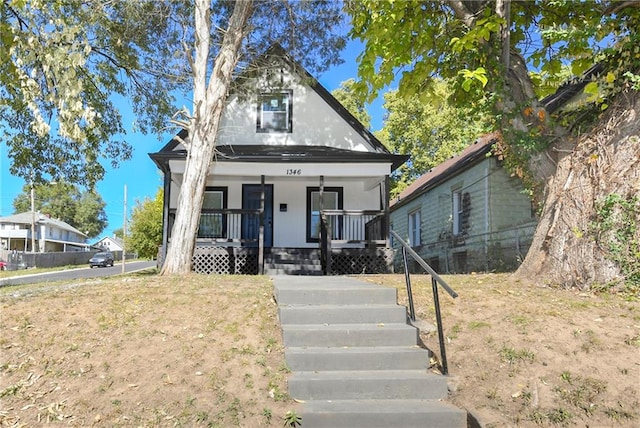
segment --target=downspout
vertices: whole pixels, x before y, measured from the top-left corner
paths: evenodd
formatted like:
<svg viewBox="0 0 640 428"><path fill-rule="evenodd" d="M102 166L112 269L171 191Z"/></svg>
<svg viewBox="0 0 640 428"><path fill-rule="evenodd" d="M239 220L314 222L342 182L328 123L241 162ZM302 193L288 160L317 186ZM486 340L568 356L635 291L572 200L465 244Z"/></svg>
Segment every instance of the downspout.
<svg viewBox="0 0 640 428"><path fill-rule="evenodd" d="M484 244L485 252L485 269L488 273L489 269L488 250L489 241L490 225L490 196L489 173L491 159L488 159L485 168L484 186L485 200L485 234L485 246Z"/></svg>

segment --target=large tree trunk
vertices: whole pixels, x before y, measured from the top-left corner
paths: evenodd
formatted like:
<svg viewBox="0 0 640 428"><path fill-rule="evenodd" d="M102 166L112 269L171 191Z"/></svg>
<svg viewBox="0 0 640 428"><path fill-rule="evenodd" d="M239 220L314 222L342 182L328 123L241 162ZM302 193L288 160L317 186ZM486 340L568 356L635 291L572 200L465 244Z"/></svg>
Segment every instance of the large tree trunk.
<svg viewBox="0 0 640 428"><path fill-rule="evenodd" d="M640 127L640 97L637 91L628 91L618 96L616 101L602 115L597 125L590 131L575 139L560 127L551 128L546 111L537 102L524 59L510 47L510 0L497 0L494 5L496 14L506 20L499 34L501 50L499 55L504 71L504 88L495 88L503 97L497 107L502 113L504 142L497 149L507 156L515 156L518 149L511 140L515 132L529 133L530 128L546 134L555 142L546 151L528 161L529 176L533 182L541 183L543 188L536 191L538 197L544 202L542 214L527 256L515 276L542 284L551 283L568 287L588 288L594 284L608 284L625 279L622 263L612 261L610 245L612 241L619 257L625 250L626 264L632 266L634 275L640 275L637 259L640 248L640 207L636 198L640 197L640 139L637 134ZM599 202L614 194L637 205L628 208L631 219L626 219L625 234L612 229L603 234L602 220L596 217ZM447 0L457 17L470 27L474 26L480 11L488 3ZM625 7L638 4L631 2L625 2L611 8L603 13L615 13Z"/></svg>
<svg viewBox="0 0 640 428"><path fill-rule="evenodd" d="M607 255L606 244L598 239L596 212L598 201L612 194L617 194L626 199L640 195L640 94L635 91L629 91L618 96L613 104L602 115L599 121L592 130L583 134L576 140L565 139L548 150L544 157L557 159L557 171L546 181L544 206L531 248L515 276L542 284L550 283L567 287L578 287L584 290L595 284L605 285L623 279L620 266L613 263ZM635 226L640 225L640 207L635 208ZM635 233L635 243L640 242L640 226Z"/></svg>
<svg viewBox="0 0 640 428"><path fill-rule="evenodd" d="M186 163L171 238L161 274L180 274L190 272L207 177L214 154L217 134L224 105L240 55L240 49L246 34L246 26L252 11L252 1L244 0L235 2L233 11L210 77L207 84L210 43L211 20L209 0L198 0L196 4L195 19L196 40L195 47L195 58L192 64L194 79L194 102L193 113L188 130Z"/></svg>

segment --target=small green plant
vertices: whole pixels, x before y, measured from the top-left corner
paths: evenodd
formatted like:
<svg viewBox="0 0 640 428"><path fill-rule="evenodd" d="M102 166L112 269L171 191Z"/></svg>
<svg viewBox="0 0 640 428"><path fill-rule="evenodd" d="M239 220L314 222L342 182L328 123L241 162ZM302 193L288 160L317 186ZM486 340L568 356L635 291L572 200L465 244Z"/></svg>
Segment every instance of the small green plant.
<svg viewBox="0 0 640 428"><path fill-rule="evenodd" d="M452 326L450 332L448 336L450 339L454 339L458 337L458 334L462 331L462 327L458 324L456 324Z"/></svg>
<svg viewBox="0 0 640 428"><path fill-rule="evenodd" d="M297 414L295 410L289 410L283 417L284 421L284 425L282 426L289 427L293 427L300 426L302 425L301 420L302 422L302 418Z"/></svg>
<svg viewBox="0 0 640 428"><path fill-rule="evenodd" d="M468 323L468 328L472 330L474 330L484 328L490 328L491 326L491 324L487 322L483 321L473 321Z"/></svg>
<svg viewBox="0 0 640 428"><path fill-rule="evenodd" d="M196 415L195 419L197 423L202 423L207 421L209 417L208 413L205 411L199 411Z"/></svg>
<svg viewBox="0 0 640 428"><path fill-rule="evenodd" d="M19 390L21 389L21 385L16 384L5 388L4 390L0 391L0 398L7 396L16 395Z"/></svg>
<svg viewBox="0 0 640 428"><path fill-rule="evenodd" d="M630 420L634 419L635 415L631 412L623 409L624 408L617 408L609 407L603 410L607 416L615 421L619 422L623 420Z"/></svg>
<svg viewBox="0 0 640 428"><path fill-rule="evenodd" d="M561 373L560 377L567 385L555 387L554 390L562 400L584 411L587 415L591 415L596 407L596 400L599 395L606 390L606 383L602 381L588 377L584 378L572 374L566 371Z"/></svg>
<svg viewBox="0 0 640 428"><path fill-rule="evenodd" d="M589 353L594 350L601 348L602 344L600 340L597 338L596 333L591 330L585 331L585 339L581 346L581 348L584 352Z"/></svg>
<svg viewBox="0 0 640 428"><path fill-rule="evenodd" d="M265 419L265 421L266 425L270 425L272 420L273 414L271 409L264 407L266 408L263 408L262 414Z"/></svg>
<svg viewBox="0 0 640 428"><path fill-rule="evenodd" d="M573 416L570 412L562 408L556 408L558 409L553 409L548 412L546 416L551 423L564 426L568 426Z"/></svg>
<svg viewBox="0 0 640 428"><path fill-rule="evenodd" d="M640 240L638 236L638 215L640 203L639 195L624 196L616 193L612 193L596 202L594 219L589 223L589 228L600 248L604 250L606 258L616 264L625 278L625 290L635 295L640 289Z"/></svg>
<svg viewBox="0 0 640 428"><path fill-rule="evenodd" d="M502 360L510 364L514 364L519 361L527 361L531 363L535 360L535 355L532 351L526 350L517 350L511 347L505 346L500 350L500 356Z"/></svg>
<svg viewBox="0 0 640 428"><path fill-rule="evenodd" d="M287 395L286 392L282 392L277 384L273 381L269 381L268 388L269 386L269 395L276 401L283 401L287 399Z"/></svg>
<svg viewBox="0 0 640 428"><path fill-rule="evenodd" d="M640 347L640 334L637 335L633 337L629 336L625 336L624 343L627 345L631 346Z"/></svg>

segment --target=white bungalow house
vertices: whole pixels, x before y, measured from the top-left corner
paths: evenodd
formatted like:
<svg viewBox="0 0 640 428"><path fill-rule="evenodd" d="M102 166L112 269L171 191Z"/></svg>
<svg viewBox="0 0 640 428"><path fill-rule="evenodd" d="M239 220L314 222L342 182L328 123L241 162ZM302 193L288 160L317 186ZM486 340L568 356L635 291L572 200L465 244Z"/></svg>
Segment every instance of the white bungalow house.
<svg viewBox="0 0 640 428"><path fill-rule="evenodd" d="M87 251L89 246L86 242L87 235L63 221L51 218L39 212L28 211L0 218L0 246L2 250L8 251L31 252L64 252ZM35 242L35 249L31 244Z"/></svg>
<svg viewBox="0 0 640 428"><path fill-rule="evenodd" d="M324 88L278 46L274 46L264 55L262 72L275 76L278 83L272 86L264 78L250 77L249 90L240 95L232 93L227 100L217 141L218 153L210 168L200 221L193 264L193 271L211 273L258 273L333 274L389 271L393 262L388 239L389 193L389 175L409 157L392 154ZM149 155L164 174L164 198L163 243L159 259L163 259L167 245L172 240L171 231L185 164L186 151L178 138L174 138L159 151Z"/></svg>
<svg viewBox="0 0 640 428"><path fill-rule="evenodd" d="M463 273L474 271L512 270L525 258L538 222L535 211L520 179L513 177L503 168L499 159L490 153L492 146L500 136L496 132L481 137L458 154L419 177L391 202L391 227L401 237L436 271L444 273ZM395 264L399 269L402 265L402 260L397 250ZM393 247L400 251L400 244L394 242Z"/></svg>

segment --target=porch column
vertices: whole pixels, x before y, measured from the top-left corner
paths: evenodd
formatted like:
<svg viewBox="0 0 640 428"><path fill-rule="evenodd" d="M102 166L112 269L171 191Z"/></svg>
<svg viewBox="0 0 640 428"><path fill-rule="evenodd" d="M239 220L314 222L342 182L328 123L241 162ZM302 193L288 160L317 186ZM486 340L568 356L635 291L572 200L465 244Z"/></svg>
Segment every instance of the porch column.
<svg viewBox="0 0 640 428"><path fill-rule="evenodd" d="M264 265L263 267L264 259L264 219L265 197L265 175L261 175L261 187L260 204L259 227L259 235L258 258L258 263L259 273L261 276L264 272Z"/></svg>
<svg viewBox="0 0 640 428"><path fill-rule="evenodd" d="M331 240L331 235L327 228L328 224L325 224L322 216L322 212L324 209L324 177L322 174L319 178L319 201L320 223L320 234L319 238L321 251L325 258L324 275L331 275L332 270L331 247L330 238Z"/></svg>
<svg viewBox="0 0 640 428"><path fill-rule="evenodd" d="M324 203L323 199L324 195L324 177L322 174L319 178L319 207L320 213L324 208Z"/></svg>
<svg viewBox="0 0 640 428"><path fill-rule="evenodd" d="M381 193L382 199L382 203L384 214L384 218L383 231L385 239L385 247L388 248L390 247L390 242L389 238L390 234L390 211L389 207L390 195L390 179L389 175L385 175L385 180L381 183L382 189Z"/></svg>

